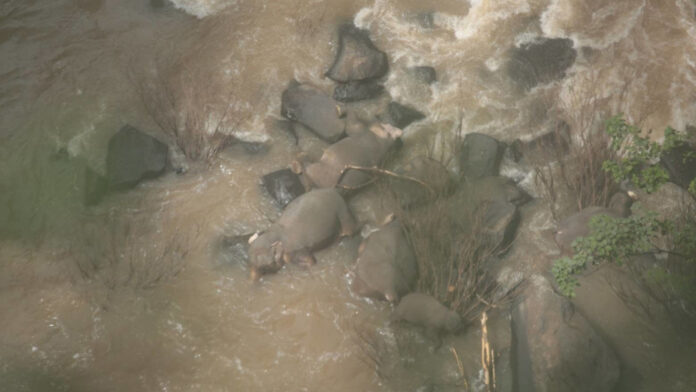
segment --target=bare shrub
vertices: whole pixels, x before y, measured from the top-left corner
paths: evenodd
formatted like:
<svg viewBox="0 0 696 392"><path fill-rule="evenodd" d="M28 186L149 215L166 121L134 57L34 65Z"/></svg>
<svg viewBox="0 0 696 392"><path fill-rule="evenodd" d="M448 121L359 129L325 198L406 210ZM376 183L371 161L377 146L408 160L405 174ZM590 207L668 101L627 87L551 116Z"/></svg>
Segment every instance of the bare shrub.
<svg viewBox="0 0 696 392"><path fill-rule="evenodd" d="M555 220L565 206L559 205L563 198L569 198L573 209L577 211L590 206L606 206L618 187L609 174L604 171L602 166L605 161L615 159L615 153L611 150L609 137L604 131L604 121L610 114L605 110L609 98L601 98L593 93L598 90L599 80L597 74L590 74L585 81L577 84L581 87L572 89L557 103L552 111L555 125L550 135L540 140L534 148L534 153L527 156L534 169L537 184L541 189L545 198L549 203Z"/></svg>
<svg viewBox="0 0 696 392"><path fill-rule="evenodd" d="M110 217L98 225L86 225L72 251L75 256L75 264L81 279L100 283L110 290L128 287L134 289L147 289L176 276L182 269L189 253L190 239L177 234L153 243L142 240L151 234L143 229L144 225L127 220Z"/></svg>
<svg viewBox="0 0 696 392"><path fill-rule="evenodd" d="M178 59L171 63L166 63L162 60L156 60L150 73L130 67L129 77L147 113L165 135L170 138L189 160L210 162L226 147L235 142L234 136L230 134L230 129L234 129L240 122L238 118L231 119L231 106L234 95L233 91L221 92L216 80L202 71L186 65L185 59Z"/></svg>

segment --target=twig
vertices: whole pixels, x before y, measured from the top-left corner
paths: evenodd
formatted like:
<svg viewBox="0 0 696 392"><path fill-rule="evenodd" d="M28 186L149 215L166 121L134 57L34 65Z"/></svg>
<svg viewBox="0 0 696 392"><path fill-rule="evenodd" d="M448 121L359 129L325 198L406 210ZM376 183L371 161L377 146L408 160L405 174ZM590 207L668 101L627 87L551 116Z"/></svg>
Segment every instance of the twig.
<svg viewBox="0 0 696 392"><path fill-rule="evenodd" d="M411 181L416 183L426 188L432 195L436 194L435 190L430 186L424 182L420 180L413 177L398 174L394 172L376 167L366 167L354 165L346 165L343 169L337 181L337 185L345 189L356 189L356 188L339 184L345 175L349 170L355 170L384 175L400 179ZM369 182L357 188L357 189L364 186L372 182Z"/></svg>

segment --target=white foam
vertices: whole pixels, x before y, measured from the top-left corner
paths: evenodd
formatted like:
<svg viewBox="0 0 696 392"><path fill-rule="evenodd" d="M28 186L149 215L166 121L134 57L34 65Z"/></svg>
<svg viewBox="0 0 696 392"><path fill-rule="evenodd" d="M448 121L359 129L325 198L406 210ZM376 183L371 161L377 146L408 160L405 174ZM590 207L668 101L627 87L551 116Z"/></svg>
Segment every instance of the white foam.
<svg viewBox="0 0 696 392"><path fill-rule="evenodd" d="M204 18L217 13L223 9L229 6L237 3L237 0L170 0L175 7L182 10L187 13L195 16L198 18Z"/></svg>

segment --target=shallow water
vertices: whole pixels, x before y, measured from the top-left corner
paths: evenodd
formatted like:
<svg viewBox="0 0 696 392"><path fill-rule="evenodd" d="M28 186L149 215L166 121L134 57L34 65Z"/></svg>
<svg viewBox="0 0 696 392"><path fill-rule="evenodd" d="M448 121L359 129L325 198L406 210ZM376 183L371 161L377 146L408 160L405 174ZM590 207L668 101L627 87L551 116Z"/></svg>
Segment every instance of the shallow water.
<svg viewBox="0 0 696 392"><path fill-rule="evenodd" d="M555 114L571 123L592 122L608 113L620 112L646 129L680 128L696 123L696 23L692 1L625 0L609 1L507 0L503 1L327 0L268 1L244 0L175 0L160 8L135 0L17 0L0 3L0 390L137 391L413 390L434 378L456 379L456 364L447 350L421 353L421 360L413 360L408 387L381 382L356 341L355 330L368 330L392 340L386 305L357 299L349 293L347 272L355 257L355 241L346 241L318 254L319 265L309 270L287 269L256 286L247 281L248 271L238 258L218 252L220 236L262 229L279 214L258 185L259 176L287 165L299 151L288 135L272 126L279 115L280 95L291 78L328 88L332 84L322 76L333 58L336 24L349 20L370 31L377 46L389 53L391 69L386 86L393 98L423 110L429 118L406 129L406 146L421 151L440 134L450 136L462 118L464 132L483 132L507 141L542 133ZM195 165L183 176L169 174L86 210L80 203L80 176L75 161L103 171L106 141L125 122L155 133L158 128L139 100L137 82L155 70L171 72L178 88L191 92L193 108L217 116L230 106L224 129L248 141L271 140L269 152L253 156L237 146L226 150L213 166ZM580 56L564 81L535 89L526 96L514 88L502 69L507 49L538 35L573 38ZM113 238L117 256L94 255L102 270L85 279L78 266L95 246L85 243L83 232L118 233L127 223L129 231ZM405 67L431 64L438 72L438 83L426 88L410 80ZM476 364L478 343L465 340L450 343ZM130 260L133 272L107 263L115 257ZM421 26L419 15L433 11L433 27ZM361 211L365 218L380 219L381 212Z"/></svg>

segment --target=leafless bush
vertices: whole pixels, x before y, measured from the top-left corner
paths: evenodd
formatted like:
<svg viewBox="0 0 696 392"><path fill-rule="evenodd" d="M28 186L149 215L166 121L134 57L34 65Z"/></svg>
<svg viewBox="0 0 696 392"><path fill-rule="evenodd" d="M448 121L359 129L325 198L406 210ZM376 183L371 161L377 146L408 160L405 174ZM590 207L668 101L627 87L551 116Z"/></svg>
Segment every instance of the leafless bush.
<svg viewBox="0 0 696 392"><path fill-rule="evenodd" d="M97 281L110 290L126 287L137 289L149 289L159 283L176 276L182 269L189 252L189 239L175 235L154 244L142 240L149 234L144 231L142 225L122 219L109 218L100 225L87 225L71 252L75 255L75 265L79 273L80 278L86 281Z"/></svg>
<svg viewBox="0 0 696 392"><path fill-rule="evenodd" d="M550 135L538 141L533 153L527 156L535 171L537 183L550 205L554 218L558 220L559 210L559 200L569 197L573 209L580 210L589 206L606 206L611 196L617 189L617 185L608 173L603 170L602 166L605 161L615 159L615 154L611 149L608 135L604 131L604 120L610 115L606 110L607 98L600 98L592 92L597 91L598 75L591 75L578 88L570 91L558 103L553 113L555 125Z"/></svg>
<svg viewBox="0 0 696 392"><path fill-rule="evenodd" d="M231 108L234 92L220 93L215 78L189 66L181 59L172 63L166 63L162 60L156 60L152 72L144 72L131 67L129 77L147 113L166 136L172 139L177 146L189 160L210 162L223 149L236 140L228 131L238 125L240 121L231 118Z"/></svg>

